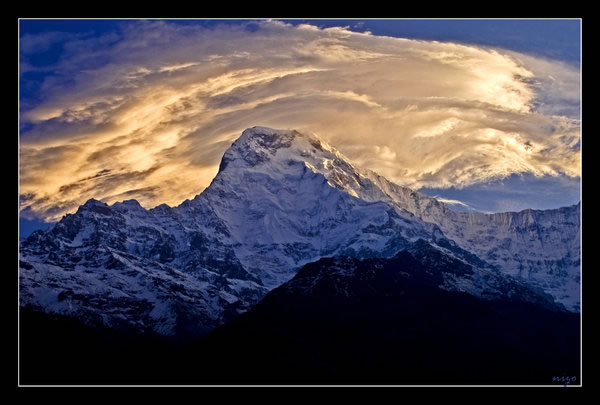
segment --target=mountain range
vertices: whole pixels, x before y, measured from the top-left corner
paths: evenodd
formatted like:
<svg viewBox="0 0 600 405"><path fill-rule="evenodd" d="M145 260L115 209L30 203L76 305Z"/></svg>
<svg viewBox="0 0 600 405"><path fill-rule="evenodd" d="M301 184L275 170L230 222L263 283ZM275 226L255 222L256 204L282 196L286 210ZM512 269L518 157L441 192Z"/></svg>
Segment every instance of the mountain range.
<svg viewBox="0 0 600 405"><path fill-rule="evenodd" d="M346 258L350 260L391 259L401 252L428 251L421 261L455 263L451 270L440 270L435 282L439 290L464 293L488 301L507 299L575 313L580 311L580 204L553 210L532 210L492 214L457 212L435 199L393 183L367 169L360 168L317 136L294 131L257 127L246 129L224 154L216 177L201 194L172 208L164 204L147 210L133 199L109 205L91 198L73 214L67 214L50 230L34 232L19 245L20 307L45 313L73 317L89 325L103 326L122 331L186 339L204 335L252 308L272 290L291 280L305 266L324 258Z"/></svg>

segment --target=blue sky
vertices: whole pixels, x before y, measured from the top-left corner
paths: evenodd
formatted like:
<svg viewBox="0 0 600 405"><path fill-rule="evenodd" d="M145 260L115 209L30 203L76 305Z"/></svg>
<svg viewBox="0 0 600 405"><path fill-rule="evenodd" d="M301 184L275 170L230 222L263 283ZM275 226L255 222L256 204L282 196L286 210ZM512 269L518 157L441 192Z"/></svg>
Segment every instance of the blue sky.
<svg viewBox="0 0 600 405"><path fill-rule="evenodd" d="M20 20L21 185L27 214L21 221L27 233L43 218L49 221L91 197L114 200L127 194L153 207L163 195L173 196L170 205L186 198L173 192L184 187L190 195L201 191L213 174L221 153L239 128L253 120L287 126L299 126L326 135L327 140L355 161L427 194L465 204L454 206L492 212L530 208L547 209L578 203L580 178L576 174L578 146L578 73L580 61L580 20L297 20L280 24L234 20L171 20L166 22L127 20ZM183 114L171 122L179 135L169 134L169 151L183 149L183 143L194 139L194 148L204 141L203 155L177 154L204 184L190 187L191 175L173 180L172 190L161 188L151 181L167 148L158 152L149 135L135 142L154 146L135 149L149 154L147 167L132 163L103 168L100 150L89 150L89 143L110 128L115 139L115 123L124 111L149 111L147 104L132 107L133 102L148 96L140 88L166 92L164 82L154 78L159 74L168 75L169 91L200 85L209 67L198 60L217 60L240 73L255 69L274 72L283 62L287 68L268 78L247 78L252 94L235 88L225 100L221 93L210 95L208 106L219 105L214 120L187 132L176 126ZM375 108L407 118L404 127L392 121L382 131L408 131L403 135L374 138L373 144L359 143L360 122L358 117ZM326 96L337 100L341 113L339 123L327 116L326 122L314 124L321 116L314 103ZM460 148L473 148L470 154L463 149L448 158L452 145L434 133L447 129L456 141L494 136L497 141L475 145L466 141ZM245 115L234 119L238 128L218 120L233 107L260 94L264 97ZM382 80L392 80L402 101L395 100L372 78L356 84L370 62ZM508 133L511 147L520 142L537 147L541 155L523 159L514 151L497 149ZM416 64L430 63L432 67L423 90L393 77L393 72L404 72L417 80L424 80ZM421 136L424 141L410 146L423 162L431 158L430 167L420 172L404 153L402 145ZM67 171L63 163L71 155L90 153L80 171ZM41 191L36 179L46 170L57 172L54 187ZM354 115L358 118L346 141L342 125ZM304 90L292 100L289 88L282 90L285 80ZM424 113L420 122L401 112L413 107ZM95 185L75 194L75 179ZM473 88L509 90L499 94L473 93ZM504 84L484 83L487 74L498 75ZM421 40L395 44L380 36ZM451 99L453 87L460 96L442 105L432 99ZM200 96L194 93L177 100L177 106ZM291 117L285 103L292 103L299 116ZM398 62L408 55L417 55L416 62ZM337 69L341 74L326 78L325 71ZM494 96L501 102L483 112L481 105L494 105ZM386 65L385 55L393 55L393 65ZM176 106L166 104L157 116ZM104 169L112 172L107 176L95 176ZM232 74L218 70L220 79ZM223 133L226 138L215 143L215 137ZM300 105L298 100L312 97L311 101ZM490 54L486 49L495 49L503 55ZM104 121L92 117L102 111ZM331 27L347 27L343 30L322 30ZM145 129L154 121L146 116ZM349 32L372 34L353 37ZM340 77L339 83L331 83L331 77ZM499 69L512 71L504 77ZM552 142L544 142L544 136L553 137ZM98 145L107 145L106 135ZM437 165L435 159L448 159ZM462 85L473 78L473 85ZM321 30L308 29L304 23Z"/></svg>

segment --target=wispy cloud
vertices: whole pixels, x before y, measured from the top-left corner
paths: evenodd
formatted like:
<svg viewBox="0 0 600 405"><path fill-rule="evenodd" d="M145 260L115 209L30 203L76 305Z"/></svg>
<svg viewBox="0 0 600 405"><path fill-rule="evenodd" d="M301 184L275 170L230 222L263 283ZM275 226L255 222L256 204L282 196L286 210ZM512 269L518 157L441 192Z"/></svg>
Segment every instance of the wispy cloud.
<svg viewBox="0 0 600 405"><path fill-rule="evenodd" d="M437 200L448 205L453 206L459 206L473 209L469 205L461 201L453 199L450 199L442 198L438 196L434 196Z"/></svg>
<svg viewBox="0 0 600 405"><path fill-rule="evenodd" d="M457 44L383 37L339 28L321 29L308 25L294 26L277 21L258 21L250 31L243 25L225 25L208 28L155 21L139 21L124 25L122 31L95 37L26 37L25 51L33 52L63 40L63 56L52 68L57 72L42 85L43 101L22 112L21 120L33 127L21 136L20 167L21 193L32 196L21 203L42 218L55 220L92 196L110 202L133 197L148 207L162 203L176 204L201 192L215 176L221 155L244 128L258 125L312 131L357 162L399 183L414 187L460 187L517 173L580 176L579 72L563 64L513 52Z"/></svg>

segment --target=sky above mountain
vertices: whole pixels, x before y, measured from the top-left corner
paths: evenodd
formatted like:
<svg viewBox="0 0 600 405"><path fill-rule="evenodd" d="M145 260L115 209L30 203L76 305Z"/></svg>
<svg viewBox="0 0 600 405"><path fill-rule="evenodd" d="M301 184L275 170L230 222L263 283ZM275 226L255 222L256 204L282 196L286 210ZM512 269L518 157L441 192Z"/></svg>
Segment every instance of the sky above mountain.
<svg viewBox="0 0 600 405"><path fill-rule="evenodd" d="M164 203L175 205L200 193L214 178L222 155L246 127L263 126L304 131L318 135L359 165L372 169L395 182L438 197L458 208L492 212L530 208L555 208L580 201L581 152L580 89L580 20L41 20L19 20L20 115L20 187L22 220L55 221L92 197L110 203L135 197L146 209Z"/></svg>

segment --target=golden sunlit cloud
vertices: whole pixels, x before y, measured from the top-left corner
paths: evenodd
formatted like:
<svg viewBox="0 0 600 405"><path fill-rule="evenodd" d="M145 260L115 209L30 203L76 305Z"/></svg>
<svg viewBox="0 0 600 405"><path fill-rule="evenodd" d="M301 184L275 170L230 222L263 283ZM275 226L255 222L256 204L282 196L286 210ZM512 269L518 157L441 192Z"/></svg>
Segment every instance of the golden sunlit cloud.
<svg viewBox="0 0 600 405"><path fill-rule="evenodd" d="M259 29L249 33L243 25L216 26L210 29L157 22L140 22L122 32L120 40L99 50L87 51L85 40L74 41L56 67L71 75L72 83L46 82L44 101L22 113L21 121L33 125L20 139L20 178L21 208L47 220L55 221L91 197L111 203L133 197L148 208L164 203L174 206L202 191L215 176L222 154L244 129L255 125L314 132L354 161L402 185L413 187L460 187L517 173L580 176L579 72L567 65L509 51L433 41L419 41L352 32L342 28L321 29L308 25L293 26L279 21L259 21ZM87 57L104 58L110 62L90 69L77 68Z"/></svg>

